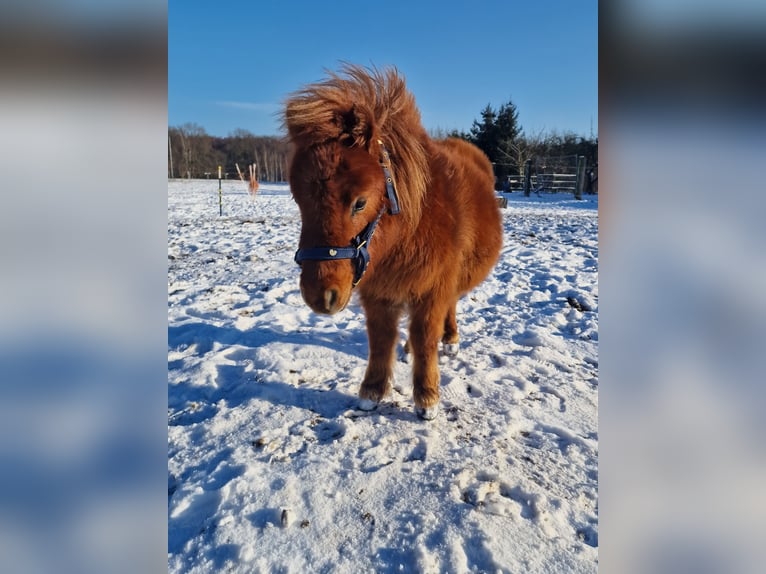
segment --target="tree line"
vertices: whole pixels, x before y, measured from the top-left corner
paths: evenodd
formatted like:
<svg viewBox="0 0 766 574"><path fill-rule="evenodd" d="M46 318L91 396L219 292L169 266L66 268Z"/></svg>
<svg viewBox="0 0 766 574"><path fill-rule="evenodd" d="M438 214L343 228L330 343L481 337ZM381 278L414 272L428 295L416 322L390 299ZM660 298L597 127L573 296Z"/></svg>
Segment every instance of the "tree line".
<svg viewBox="0 0 766 574"><path fill-rule="evenodd" d="M528 160L543 162L550 158L585 156L589 169L598 165L598 137L585 138L572 132L542 131L535 133L525 133L518 119L518 110L510 99L496 110L489 103L482 111L479 119L474 120L469 132L453 130L449 132L439 129L432 131L431 135L436 138L457 137L475 144L485 153L493 164L497 180L502 181L508 176L516 176L521 175Z"/></svg>
<svg viewBox="0 0 766 574"><path fill-rule="evenodd" d="M210 136L199 124L187 123L180 126L170 127L168 131L168 177L173 178L194 178L217 177L217 166L221 166L227 178L237 178L236 165L246 174L248 165L255 163L259 181L286 181L288 145L284 138L276 136L257 136L243 129L236 130L226 137ZM589 169L598 165L598 137L587 138L570 132L560 133L555 131L532 133L525 133L520 125L516 106L510 100L495 110L489 103L481 112L479 119L474 120L469 132L453 130L448 132L439 128L429 131L433 138L456 137L472 142L485 152L494 166L497 180L502 181L508 176L522 175L526 160L572 156L585 156Z"/></svg>
<svg viewBox="0 0 766 574"><path fill-rule="evenodd" d="M247 178L247 165L256 164L258 181L285 181L288 147L284 138L273 136L257 136L246 130L238 129L226 137L210 136L202 127L195 123L187 123L180 126L170 127L168 131L168 178L197 178L216 177L219 164L226 178L238 178L237 165Z"/></svg>

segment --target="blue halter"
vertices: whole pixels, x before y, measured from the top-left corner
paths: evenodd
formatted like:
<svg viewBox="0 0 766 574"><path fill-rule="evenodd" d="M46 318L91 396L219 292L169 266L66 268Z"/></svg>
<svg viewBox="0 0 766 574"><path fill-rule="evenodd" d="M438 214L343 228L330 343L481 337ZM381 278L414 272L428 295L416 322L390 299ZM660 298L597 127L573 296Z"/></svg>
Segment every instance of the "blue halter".
<svg viewBox="0 0 766 574"><path fill-rule="evenodd" d="M299 265L306 260L324 261L346 259L351 259L354 270L353 288L357 285L363 276L369 264L370 260L368 249L369 243L380 220L387 208L383 206L375 219L368 224L360 233L351 240L350 247L319 247L298 249L293 260ZM390 170L390 156L382 142L377 140L381 147L382 158L381 163L385 178L386 192L389 202L388 212L392 215L400 213L397 194Z"/></svg>

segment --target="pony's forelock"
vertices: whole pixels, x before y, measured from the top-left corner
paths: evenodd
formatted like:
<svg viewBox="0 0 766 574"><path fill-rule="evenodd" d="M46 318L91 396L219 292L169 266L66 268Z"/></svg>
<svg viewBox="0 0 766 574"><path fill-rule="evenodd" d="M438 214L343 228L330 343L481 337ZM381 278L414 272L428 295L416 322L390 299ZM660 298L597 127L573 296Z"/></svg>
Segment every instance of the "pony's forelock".
<svg viewBox="0 0 766 574"><path fill-rule="evenodd" d="M376 69L344 63L339 72L328 71L327 79L306 86L293 94L286 101L283 122L291 142L295 147L307 147L336 140L344 145L365 148L377 157L380 153L379 139L390 153L392 170L398 193L402 217L414 227L420 219L424 197L429 180L429 169L425 146L429 138L423 128L413 95L407 90L404 78L396 68Z"/></svg>

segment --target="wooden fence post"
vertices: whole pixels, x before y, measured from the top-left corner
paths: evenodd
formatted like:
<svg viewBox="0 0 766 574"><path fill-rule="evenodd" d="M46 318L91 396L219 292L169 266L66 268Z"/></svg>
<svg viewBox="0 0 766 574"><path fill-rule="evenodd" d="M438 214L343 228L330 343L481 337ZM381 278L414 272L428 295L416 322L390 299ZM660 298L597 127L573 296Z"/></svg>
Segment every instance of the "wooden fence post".
<svg viewBox="0 0 766 574"><path fill-rule="evenodd" d="M222 169L220 165L218 167L218 173L219 189L218 187L219 195L219 216L222 216L222 190L221 185Z"/></svg>
<svg viewBox="0 0 766 574"><path fill-rule="evenodd" d="M578 200L582 200L582 192L584 184L585 175L586 167L586 160L585 156L578 156L577 161L577 168L575 185L574 198Z"/></svg>
<svg viewBox="0 0 766 574"><path fill-rule="evenodd" d="M532 159L527 159L525 163L524 172L524 194L527 198L530 196L531 184L531 169Z"/></svg>

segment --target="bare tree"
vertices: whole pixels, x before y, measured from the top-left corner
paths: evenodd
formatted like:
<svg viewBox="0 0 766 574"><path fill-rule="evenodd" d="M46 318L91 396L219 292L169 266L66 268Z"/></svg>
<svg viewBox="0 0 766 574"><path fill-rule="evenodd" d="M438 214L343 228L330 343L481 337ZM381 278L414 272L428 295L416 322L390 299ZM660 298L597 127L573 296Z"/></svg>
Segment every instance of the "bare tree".
<svg viewBox="0 0 766 574"><path fill-rule="evenodd" d="M177 128L181 142L183 171L188 178L202 175L197 171L198 164L204 152L204 142L200 141L202 138L208 136L203 128L195 123L186 123Z"/></svg>
<svg viewBox="0 0 766 574"><path fill-rule="evenodd" d="M537 153L545 140L544 132L541 128L536 134L530 135L524 135L507 144L506 150L498 149L504 159L513 164L519 169L519 174L522 174L522 168L528 159L532 159Z"/></svg>
<svg viewBox="0 0 766 574"><path fill-rule="evenodd" d="M169 167L169 179L173 179L174 175L173 164L173 157L170 132L168 135L168 145Z"/></svg>
<svg viewBox="0 0 766 574"><path fill-rule="evenodd" d="M241 166L255 164L257 168L257 179L263 181L284 181L287 162L288 146L283 138L271 136L256 136L244 130L236 130L226 137L214 137L207 134L203 128L196 124L185 124L177 127L169 127L168 131L169 145L169 173L173 176L192 178L215 172L218 165L222 165L226 173L236 174L236 163Z"/></svg>

